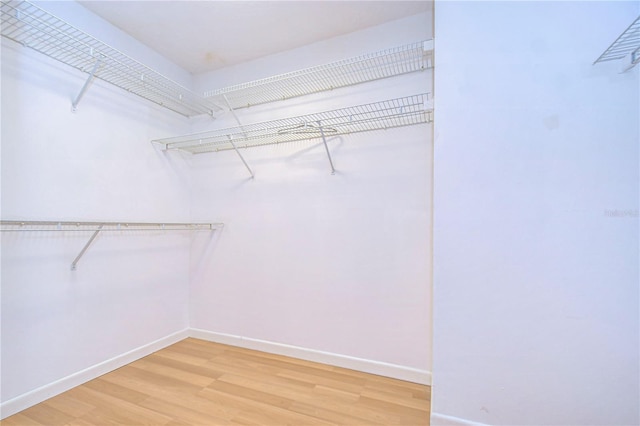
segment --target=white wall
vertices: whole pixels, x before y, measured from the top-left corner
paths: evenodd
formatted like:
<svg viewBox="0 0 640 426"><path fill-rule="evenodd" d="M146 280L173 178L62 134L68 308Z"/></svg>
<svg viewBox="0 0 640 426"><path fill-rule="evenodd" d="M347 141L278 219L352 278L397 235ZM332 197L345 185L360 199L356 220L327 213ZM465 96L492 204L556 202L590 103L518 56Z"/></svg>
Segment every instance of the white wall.
<svg viewBox="0 0 640 426"><path fill-rule="evenodd" d="M86 75L2 38L2 219L35 220L189 221L188 174L150 144L150 139L188 132L188 119L98 80L92 84L75 113L71 113L71 102L85 81ZM71 262L92 234L85 232L2 233L2 341L2 417L45 395L38 390L57 383L64 387L65 378L188 327L187 298L188 290L190 235L149 232L102 233L81 260L75 273L69 270Z"/></svg>
<svg viewBox="0 0 640 426"><path fill-rule="evenodd" d="M247 150L243 154L257 175L252 181L233 151L198 155L188 159L193 172L192 215L197 220L216 214L226 225L209 263L193 269L191 293L191 327L219 333L251 338L414 369L427 377L430 368L430 260L431 126L425 125L335 138L329 142L337 172L332 176L324 148L319 141L286 144ZM431 17L423 14L291 51L195 79L200 91L263 77L430 38ZM315 112L431 91L430 71L393 79L238 111L243 124ZM227 116L214 125L235 126ZM194 130L206 129L208 123L200 123Z"/></svg>
<svg viewBox="0 0 640 426"><path fill-rule="evenodd" d="M639 13L638 2L441 2L436 5L436 75L434 245L434 381L432 409L434 425L461 419L499 425L624 425L639 424L639 323L638 224L640 91L637 70L618 75L620 64L590 65Z"/></svg>

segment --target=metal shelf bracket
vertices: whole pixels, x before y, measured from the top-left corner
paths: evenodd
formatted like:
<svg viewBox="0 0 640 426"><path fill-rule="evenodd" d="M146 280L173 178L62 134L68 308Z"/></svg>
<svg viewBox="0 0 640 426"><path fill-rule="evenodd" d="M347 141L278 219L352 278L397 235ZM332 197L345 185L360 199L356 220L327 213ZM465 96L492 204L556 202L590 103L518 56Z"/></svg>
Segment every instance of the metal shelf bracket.
<svg viewBox="0 0 640 426"><path fill-rule="evenodd" d="M256 177L253 172L240 152L237 147L233 140L231 135L228 135L229 142L239 157L250 174L252 179ZM235 120L239 124L240 129L244 130L242 124L236 114L234 110L231 106L225 94L223 98L231 113ZM246 139L246 132L244 136Z"/></svg>
<svg viewBox="0 0 640 426"><path fill-rule="evenodd" d="M322 139L328 158L332 172L332 175L335 175L336 170L335 170L329 148L327 144L326 139L323 128L321 122L322 121L318 121L318 126Z"/></svg>
<svg viewBox="0 0 640 426"><path fill-rule="evenodd" d="M102 229L104 225L100 225L98 228L92 235L80 252L73 261L71 265L71 271L75 271L77 267L77 264L82 257L85 253L90 245L96 238Z"/></svg>
<svg viewBox="0 0 640 426"><path fill-rule="evenodd" d="M628 55L628 62L623 68L621 72L622 73L623 73L631 69L640 62L640 47L637 48Z"/></svg>
<svg viewBox="0 0 640 426"><path fill-rule="evenodd" d="M98 58L90 72L88 77L80 91L72 103L72 112L76 112L77 106L84 95L94 77L97 70L101 64L102 60Z"/></svg>
<svg viewBox="0 0 640 426"><path fill-rule="evenodd" d="M255 176L252 170L249 166L244 158L238 149L231 136L229 134L228 138L230 143L237 154L246 168L250 174L252 179L255 177Z"/></svg>

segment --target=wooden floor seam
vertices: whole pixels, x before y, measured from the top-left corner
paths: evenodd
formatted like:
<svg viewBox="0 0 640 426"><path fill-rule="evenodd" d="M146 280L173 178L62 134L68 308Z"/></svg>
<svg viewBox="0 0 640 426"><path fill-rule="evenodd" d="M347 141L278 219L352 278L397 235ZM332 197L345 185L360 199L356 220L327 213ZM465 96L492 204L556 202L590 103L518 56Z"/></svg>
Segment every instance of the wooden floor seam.
<svg viewBox="0 0 640 426"><path fill-rule="evenodd" d="M1 426L22 426L185 425L254 425L258 426L355 425L361 426L390 425L420 426L429 425L431 387L423 385L309 361L190 338L181 341L22 411L1 421Z"/></svg>

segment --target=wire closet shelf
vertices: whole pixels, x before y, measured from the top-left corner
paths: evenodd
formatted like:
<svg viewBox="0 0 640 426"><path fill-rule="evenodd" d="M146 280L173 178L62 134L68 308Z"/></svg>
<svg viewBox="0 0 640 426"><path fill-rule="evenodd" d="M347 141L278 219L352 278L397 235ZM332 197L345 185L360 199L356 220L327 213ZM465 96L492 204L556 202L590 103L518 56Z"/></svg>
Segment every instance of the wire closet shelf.
<svg viewBox="0 0 640 426"><path fill-rule="evenodd" d="M62 221L34 221L0 220L0 232L47 232L54 231L63 232L67 231L88 232L93 232L88 240L82 248L71 264L70 269L75 272L78 263L101 232L110 231L118 231L122 232L135 231L203 231L207 230L212 231L224 228L224 224L220 223L151 223L129 222L102 222Z"/></svg>
<svg viewBox="0 0 640 426"><path fill-rule="evenodd" d="M225 225L221 223L162 223L158 222L154 223L126 222L93 222L71 221L40 221L0 220L0 232L35 231L94 231L99 229L102 231L148 231L152 230L167 231L215 230L220 229Z"/></svg>
<svg viewBox="0 0 640 426"><path fill-rule="evenodd" d="M203 114L212 115L214 110L221 109L208 100L191 92L182 86L115 49L40 8L26 1L1 1L1 35L59 61L98 78L185 116L193 116Z"/></svg>
<svg viewBox="0 0 640 426"><path fill-rule="evenodd" d="M203 96L214 99L217 105L226 105L231 108L236 109L305 95L353 85L366 82L424 70L433 67L433 40L426 40L376 52L324 65L318 66L224 88L205 92Z"/></svg>
<svg viewBox="0 0 640 426"><path fill-rule="evenodd" d="M429 104L429 94L425 93L416 95L329 111L253 124L170 138L154 140L153 143L162 145L165 150L180 150L195 154L235 149L234 145L240 148L246 148L288 142L316 139L326 137L415 125L431 122L433 110Z"/></svg>
<svg viewBox="0 0 640 426"><path fill-rule="evenodd" d="M640 61L640 16L638 16L624 32L606 49L594 63L594 64L602 62L620 59L624 58L628 55L632 55L631 59L632 65Z"/></svg>

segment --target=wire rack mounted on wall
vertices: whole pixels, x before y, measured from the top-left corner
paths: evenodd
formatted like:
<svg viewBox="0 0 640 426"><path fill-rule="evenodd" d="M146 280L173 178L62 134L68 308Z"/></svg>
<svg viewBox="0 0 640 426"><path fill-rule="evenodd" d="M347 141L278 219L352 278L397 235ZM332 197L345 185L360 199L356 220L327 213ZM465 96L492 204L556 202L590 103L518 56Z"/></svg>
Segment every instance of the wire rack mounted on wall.
<svg viewBox="0 0 640 426"><path fill-rule="evenodd" d="M602 62L621 59L630 56L630 63L625 65L625 71L631 68L635 65L640 62L640 16L638 16L631 24L600 56L594 63L594 64Z"/></svg>
<svg viewBox="0 0 640 426"><path fill-rule="evenodd" d="M51 231L94 231L99 228L103 231L148 231L152 230L167 231L211 230L223 228L223 223L173 223L169 222L165 223L159 222L152 223L130 222L97 222L75 221L56 221L2 220L0 223L0 232Z"/></svg>
<svg viewBox="0 0 640 426"><path fill-rule="evenodd" d="M279 143L322 138L326 136L334 136L427 123L431 123L433 110L430 105L429 94L425 93L416 95L318 113L300 116L182 136L151 141L162 146L166 150L180 150L195 154L235 149L235 147L246 148Z"/></svg>
<svg viewBox="0 0 640 426"><path fill-rule="evenodd" d="M100 232L115 231L123 232L128 231L199 231L207 230L212 231L222 229L225 225L221 223L151 223L129 222L95 222L73 221L34 221L2 220L0 223L0 232L38 232L61 231L92 232L89 239L71 264L71 270L76 270L77 264Z"/></svg>
<svg viewBox="0 0 640 426"><path fill-rule="evenodd" d="M182 86L115 49L53 15L27 1L3 0L1 4L1 35L75 68L89 74L87 81L73 103L74 110L93 76L185 116L193 116L203 114L210 114L219 109L213 102L191 92Z"/></svg>
<svg viewBox="0 0 640 426"><path fill-rule="evenodd" d="M215 90L207 91L204 95L214 100L217 105L227 104L231 108L236 109L305 95L357 84L432 68L433 64L433 39L409 44L327 64Z"/></svg>

